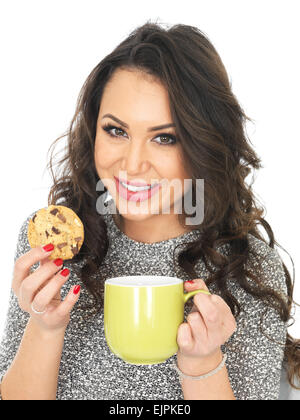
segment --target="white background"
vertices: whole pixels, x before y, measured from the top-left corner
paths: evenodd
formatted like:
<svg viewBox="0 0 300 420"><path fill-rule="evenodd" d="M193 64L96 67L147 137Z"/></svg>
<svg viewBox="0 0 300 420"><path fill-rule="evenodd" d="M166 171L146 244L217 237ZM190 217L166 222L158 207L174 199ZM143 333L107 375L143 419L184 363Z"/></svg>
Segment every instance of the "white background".
<svg viewBox="0 0 300 420"><path fill-rule="evenodd" d="M180 1L112 1L108 2L87 0L77 1L56 0L33 1L11 0L0 3L0 23L1 55L0 78L1 151L0 155L1 187L1 259L0 334L3 330L12 278L13 260L19 229L26 217L34 211L47 205L47 197L50 184L50 174L46 171L47 151L52 141L67 129L75 110L76 100L80 89L91 69L135 28L149 20L170 25L182 23L196 26L206 33L221 56L230 78L234 92L248 116L255 122L247 126L248 134L257 153L262 159L264 168L255 174L256 179L253 188L261 202L267 208L266 219L271 224L277 240L292 256L296 270L295 300L300 302L300 281L296 271L299 266L298 238L299 232L298 216L299 124L300 69L299 62L299 1L238 0ZM289 256L279 249L280 253L292 274L292 265ZM300 338L300 320L289 331Z"/></svg>

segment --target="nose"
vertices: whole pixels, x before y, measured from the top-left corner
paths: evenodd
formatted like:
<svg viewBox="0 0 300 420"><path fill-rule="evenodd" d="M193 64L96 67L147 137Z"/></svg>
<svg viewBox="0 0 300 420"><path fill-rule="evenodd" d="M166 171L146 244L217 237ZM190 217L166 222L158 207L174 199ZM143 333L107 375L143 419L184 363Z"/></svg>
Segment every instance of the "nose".
<svg viewBox="0 0 300 420"><path fill-rule="evenodd" d="M150 165L149 158L146 145L141 142L137 141L130 141L126 148L124 149L124 153L122 161L122 169L127 171L127 173L133 175L140 174L146 172Z"/></svg>

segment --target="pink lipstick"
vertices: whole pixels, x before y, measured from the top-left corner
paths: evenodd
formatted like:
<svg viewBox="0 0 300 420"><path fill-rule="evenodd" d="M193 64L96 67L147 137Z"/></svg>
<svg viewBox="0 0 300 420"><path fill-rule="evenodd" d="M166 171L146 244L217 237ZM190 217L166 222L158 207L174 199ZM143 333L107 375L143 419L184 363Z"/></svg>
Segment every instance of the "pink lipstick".
<svg viewBox="0 0 300 420"><path fill-rule="evenodd" d="M113 177L115 178L117 190L120 196L128 201L144 201L152 197L152 196L158 192L162 185L158 183L153 185L153 186L146 190L138 191L129 191L120 181L117 177ZM150 186L152 185L150 184L143 183L137 182L123 181L125 184L140 187L145 186L143 187Z"/></svg>

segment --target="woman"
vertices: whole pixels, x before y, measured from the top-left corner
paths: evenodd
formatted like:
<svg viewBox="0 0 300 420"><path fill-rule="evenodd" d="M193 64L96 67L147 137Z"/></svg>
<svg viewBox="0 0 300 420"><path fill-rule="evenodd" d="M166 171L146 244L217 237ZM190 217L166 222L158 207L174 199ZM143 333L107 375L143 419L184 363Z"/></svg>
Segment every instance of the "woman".
<svg viewBox="0 0 300 420"><path fill-rule="evenodd" d="M50 261L51 244L30 250L26 235L28 222L35 212L28 216L21 229L16 253L11 297L6 326L2 342L0 361L3 399L222 399L229 400L278 399L282 362L287 360L291 379L299 367L298 345L287 333L287 323L290 318L293 287L290 276L274 247L274 235L245 180L251 169L259 169L261 165L244 132L245 115L233 94L221 59L207 38L196 27L176 25L167 30L156 24L147 23L133 32L91 72L82 89L75 114L68 132L68 151L60 162L65 168L57 179L53 173L52 156L49 162L54 181L47 204L60 204L73 208L85 225L85 242L78 255L70 261ZM189 281L184 286L186 291L207 287L211 295L197 294L185 309L186 321L179 326L177 335L178 353L163 363L155 365L130 365L110 352L105 340L103 325L103 288L105 279L116 276L146 274L175 276ZM184 185L184 180L192 179L192 201L197 201L197 180L204 180L203 220L188 225L184 206L182 214L176 211L178 203L185 201L185 190L161 188L176 179ZM142 184L143 189L161 184L150 201L150 193L135 191ZM109 192L111 196L107 212L99 212L98 199L103 203ZM268 244L257 229L258 222L266 229L269 239ZM105 187L99 193L99 179ZM172 368L175 360L179 370Z"/></svg>

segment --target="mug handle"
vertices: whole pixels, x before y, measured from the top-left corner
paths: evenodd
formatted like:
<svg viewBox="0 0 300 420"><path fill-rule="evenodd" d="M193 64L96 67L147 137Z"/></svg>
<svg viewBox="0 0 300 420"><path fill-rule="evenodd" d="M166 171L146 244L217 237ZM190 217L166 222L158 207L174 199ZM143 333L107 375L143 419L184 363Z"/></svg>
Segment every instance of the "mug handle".
<svg viewBox="0 0 300 420"><path fill-rule="evenodd" d="M211 295L212 294L208 291L202 289L199 289L189 292L183 294L184 304L193 296L198 293L203 293L207 295Z"/></svg>

